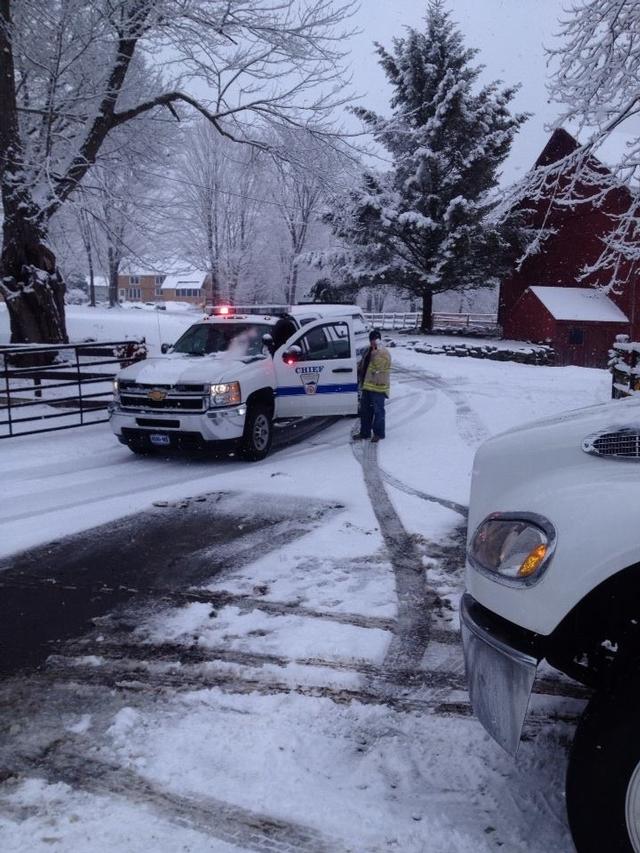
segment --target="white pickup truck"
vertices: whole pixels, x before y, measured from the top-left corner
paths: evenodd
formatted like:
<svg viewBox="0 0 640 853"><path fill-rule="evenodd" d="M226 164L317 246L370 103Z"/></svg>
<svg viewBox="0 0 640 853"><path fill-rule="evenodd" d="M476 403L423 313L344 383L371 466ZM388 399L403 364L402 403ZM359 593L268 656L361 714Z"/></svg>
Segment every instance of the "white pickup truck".
<svg viewBox="0 0 640 853"><path fill-rule="evenodd" d="M283 334L280 316L239 315L230 310L215 314L192 325L172 346L163 345L163 355L134 364L121 371L114 381L114 399L110 409L110 423L120 442L136 453L150 453L156 448L198 448L215 445L219 448L237 448L247 460L260 460L268 454L273 438L273 422L317 416L355 415L358 407L356 362L369 342L361 309L356 306L334 305L291 306L285 327L287 339L279 345L273 338Z"/></svg>
<svg viewBox="0 0 640 853"><path fill-rule="evenodd" d="M512 754L516 754L538 665L542 659L595 691L578 725L569 760L566 789L569 823L578 852L640 851L640 400L632 398L585 409L517 428L487 441L477 452L473 470L467 550L466 590L460 610L468 682L474 712L494 739Z"/></svg>

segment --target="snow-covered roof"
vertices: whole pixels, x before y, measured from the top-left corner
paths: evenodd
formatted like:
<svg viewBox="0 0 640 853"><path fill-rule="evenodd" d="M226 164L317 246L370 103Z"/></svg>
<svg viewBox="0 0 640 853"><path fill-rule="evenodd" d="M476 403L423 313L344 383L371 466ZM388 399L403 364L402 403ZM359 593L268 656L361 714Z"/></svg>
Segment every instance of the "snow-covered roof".
<svg viewBox="0 0 640 853"><path fill-rule="evenodd" d="M532 286L528 289L539 299L553 317L558 320L571 321L602 322L614 322L625 323L629 322L626 316L610 298L600 291L590 288L547 286Z"/></svg>
<svg viewBox="0 0 640 853"><path fill-rule="evenodd" d="M161 286L162 291L169 290L174 290L178 292L182 290L193 289L200 289L204 283L208 273L203 271L189 271L183 273L168 275Z"/></svg>

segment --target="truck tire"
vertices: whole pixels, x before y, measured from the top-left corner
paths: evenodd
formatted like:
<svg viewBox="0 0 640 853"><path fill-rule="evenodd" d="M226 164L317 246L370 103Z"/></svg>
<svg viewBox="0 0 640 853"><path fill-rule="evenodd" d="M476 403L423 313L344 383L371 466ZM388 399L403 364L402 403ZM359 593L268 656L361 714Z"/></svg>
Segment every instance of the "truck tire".
<svg viewBox="0 0 640 853"><path fill-rule="evenodd" d="M271 413L268 407L261 403L254 403L249 405L246 417L244 431L241 446L241 456L248 461L258 461L263 459L268 455L273 439L273 425Z"/></svg>
<svg viewBox="0 0 640 853"><path fill-rule="evenodd" d="M579 722L570 755L566 784L567 809L573 839L578 853L601 853L605 850L617 853L640 853L640 679L636 676L614 690L600 693L592 699Z"/></svg>

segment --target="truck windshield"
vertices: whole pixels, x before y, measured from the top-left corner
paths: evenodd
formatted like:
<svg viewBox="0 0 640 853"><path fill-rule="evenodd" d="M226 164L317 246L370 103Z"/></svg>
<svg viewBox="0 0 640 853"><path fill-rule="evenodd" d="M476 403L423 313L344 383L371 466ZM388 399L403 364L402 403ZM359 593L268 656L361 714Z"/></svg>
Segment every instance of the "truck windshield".
<svg viewBox="0 0 640 853"><path fill-rule="evenodd" d="M173 347L173 352L197 356L226 352L236 357L242 357L262 354L263 344L262 338L265 333L271 332L271 326L254 324L225 322L223 323L200 323L192 326L180 337Z"/></svg>

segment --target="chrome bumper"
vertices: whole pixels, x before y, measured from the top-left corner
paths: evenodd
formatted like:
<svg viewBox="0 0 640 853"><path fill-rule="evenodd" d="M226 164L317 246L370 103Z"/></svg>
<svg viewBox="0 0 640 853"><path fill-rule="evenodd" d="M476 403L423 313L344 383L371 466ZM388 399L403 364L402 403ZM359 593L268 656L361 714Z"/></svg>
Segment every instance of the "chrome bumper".
<svg viewBox="0 0 640 853"><path fill-rule="evenodd" d="M509 753L515 756L518 750L521 734L538 665L542 655L538 656L533 648L517 648L514 639L507 636L503 623L479 605L467 592L462 599L460 609L462 638L468 686L473 711L492 738Z"/></svg>

